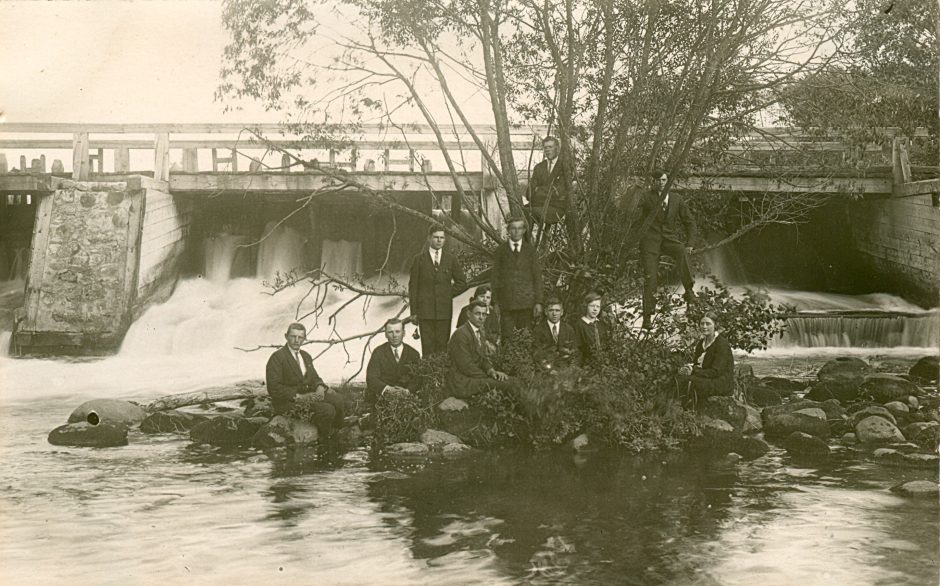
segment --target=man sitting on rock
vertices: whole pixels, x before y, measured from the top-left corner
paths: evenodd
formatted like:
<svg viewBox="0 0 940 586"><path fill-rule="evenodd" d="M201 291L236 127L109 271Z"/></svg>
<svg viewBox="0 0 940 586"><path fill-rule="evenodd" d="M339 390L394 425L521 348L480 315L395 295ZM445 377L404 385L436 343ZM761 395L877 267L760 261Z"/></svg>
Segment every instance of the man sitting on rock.
<svg viewBox="0 0 940 586"><path fill-rule="evenodd" d="M483 327L487 314L487 307L483 302L475 301L467 308L467 322L455 331L448 344L448 350L451 366L446 380L453 396L463 399L495 388L512 393L516 384L508 375L495 369L491 364L486 348L485 331Z"/></svg>
<svg viewBox="0 0 940 586"><path fill-rule="evenodd" d="M266 366L266 384L275 415L302 416L311 413L308 417L317 427L321 437L329 437L335 429L342 425L344 418L344 406L342 396L331 390L319 376L314 367L310 354L301 349L306 337L305 325L298 323L291 323L285 334L286 344L271 355Z"/></svg>
<svg viewBox="0 0 940 586"><path fill-rule="evenodd" d="M367 385L366 398L368 404L374 405L380 397L386 394L409 394L413 379L412 370L420 359L419 351L403 343L404 333L404 323L398 319L389 319L385 325L385 336L388 342L381 345L372 353L367 367L366 380Z"/></svg>

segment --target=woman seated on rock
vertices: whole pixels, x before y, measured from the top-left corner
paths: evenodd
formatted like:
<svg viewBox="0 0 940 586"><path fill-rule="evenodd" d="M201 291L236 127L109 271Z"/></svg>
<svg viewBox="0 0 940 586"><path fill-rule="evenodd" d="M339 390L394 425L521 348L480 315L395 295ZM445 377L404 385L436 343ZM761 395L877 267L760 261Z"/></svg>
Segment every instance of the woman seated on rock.
<svg viewBox="0 0 940 586"><path fill-rule="evenodd" d="M468 321L468 310L472 307L475 302L482 302L487 308L487 316L482 328L485 333L488 349L491 354L494 353L499 345L501 332L500 327L500 313L498 307L492 305L492 288L486 284L476 289L468 305L462 309L458 317L457 329Z"/></svg>
<svg viewBox="0 0 940 586"><path fill-rule="evenodd" d="M710 396L732 396L734 386L734 361L730 345L726 339L718 333L717 316L709 311L700 321L703 337L696 342L693 352L693 362L680 368L679 375L688 381L688 394L682 399L685 404L695 406L701 404Z"/></svg>
<svg viewBox="0 0 940 586"><path fill-rule="evenodd" d="M598 365L601 355L606 347L607 331L606 325L598 319L601 309L602 296L595 292L589 292L584 298L582 303L583 315L572 323L576 335L579 353L581 357L581 365L588 367L594 367Z"/></svg>

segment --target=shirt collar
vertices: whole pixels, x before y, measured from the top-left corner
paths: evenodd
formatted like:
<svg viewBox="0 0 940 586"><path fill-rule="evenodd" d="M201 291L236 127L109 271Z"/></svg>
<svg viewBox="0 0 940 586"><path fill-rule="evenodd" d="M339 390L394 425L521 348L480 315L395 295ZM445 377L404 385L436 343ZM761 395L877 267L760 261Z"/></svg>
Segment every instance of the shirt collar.
<svg viewBox="0 0 940 586"><path fill-rule="evenodd" d="M479 329L470 322L468 321L467 323L471 329L473 333L479 335Z"/></svg>
<svg viewBox="0 0 940 586"><path fill-rule="evenodd" d="M595 318L591 319L586 316L581 316L581 320L585 323L589 325L594 324L597 320L597 318Z"/></svg>

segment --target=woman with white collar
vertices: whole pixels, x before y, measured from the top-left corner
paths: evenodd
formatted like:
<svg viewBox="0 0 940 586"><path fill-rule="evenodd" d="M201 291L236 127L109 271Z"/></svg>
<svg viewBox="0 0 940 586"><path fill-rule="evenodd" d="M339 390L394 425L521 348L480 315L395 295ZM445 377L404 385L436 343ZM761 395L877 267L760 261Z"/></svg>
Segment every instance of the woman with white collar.
<svg viewBox="0 0 940 586"><path fill-rule="evenodd" d="M599 364L607 342L607 327L598 317L601 310L602 296L595 292L589 292L584 298L582 304L584 314L572 323L576 336L582 366L594 367Z"/></svg>
<svg viewBox="0 0 940 586"><path fill-rule="evenodd" d="M693 362L680 368L679 374L689 379L689 393L688 400L693 405L700 404L712 396L732 396L734 387L734 361L730 345L724 336L719 333L717 315L709 311L701 318L700 324L703 335L695 344L693 352Z"/></svg>

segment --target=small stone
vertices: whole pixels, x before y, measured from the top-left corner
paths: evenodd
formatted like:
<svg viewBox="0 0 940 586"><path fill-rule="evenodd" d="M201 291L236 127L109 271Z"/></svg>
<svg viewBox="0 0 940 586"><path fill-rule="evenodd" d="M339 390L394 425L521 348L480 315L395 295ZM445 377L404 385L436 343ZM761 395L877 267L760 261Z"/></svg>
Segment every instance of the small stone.
<svg viewBox="0 0 940 586"><path fill-rule="evenodd" d="M827 420L826 413L822 409L816 408L810 408L806 409L803 409L793 412L799 414L804 414L825 421Z"/></svg>
<svg viewBox="0 0 940 586"><path fill-rule="evenodd" d="M940 442L940 423L933 421L928 422L921 422L913 423L903 428L902 432L905 438L923 448L935 450Z"/></svg>
<svg viewBox="0 0 940 586"><path fill-rule="evenodd" d="M128 445L127 428L122 425L108 422L104 422L94 425L82 420L81 422L65 424L56 428L49 433L48 440L50 444L62 446L89 447L114 447Z"/></svg>
<svg viewBox="0 0 940 586"><path fill-rule="evenodd" d="M403 442L388 446L387 451L388 454L395 457L415 457L415 458L428 456L429 452L428 446L422 443L410 442Z"/></svg>
<svg viewBox="0 0 940 586"><path fill-rule="evenodd" d="M905 465L918 468L937 470L938 466L940 463L940 457L936 454L912 453L904 454L903 458Z"/></svg>
<svg viewBox="0 0 940 586"><path fill-rule="evenodd" d="M784 446L789 453L801 456L818 457L823 457L828 456L830 452L830 448L824 441L817 437L801 432L796 431L789 435L785 441Z"/></svg>
<svg viewBox="0 0 940 586"><path fill-rule="evenodd" d="M587 434L581 434L571 440L571 447L576 451L580 451L588 447L590 442Z"/></svg>
<svg viewBox="0 0 940 586"><path fill-rule="evenodd" d="M896 466L903 466L903 454L895 449L885 448L879 448L874 451L873 458L875 462L883 465Z"/></svg>
<svg viewBox="0 0 940 586"><path fill-rule="evenodd" d="M919 498L931 498L936 499L940 491L940 486L937 482L924 480L917 480L908 482L892 487L890 490L903 496Z"/></svg>
<svg viewBox="0 0 940 586"><path fill-rule="evenodd" d="M442 451L442 455L447 458L459 457L470 453L474 450L465 444L459 443L451 443L443 446Z"/></svg>
<svg viewBox="0 0 940 586"><path fill-rule="evenodd" d="M919 409L919 399L915 396L912 395L907 397L907 401L909 406L911 410L915 410Z"/></svg>
<svg viewBox="0 0 940 586"><path fill-rule="evenodd" d="M760 411L749 405L745 405L746 412L746 416L742 433L749 434L759 433L763 428Z"/></svg>
<svg viewBox="0 0 940 586"><path fill-rule="evenodd" d="M445 411L461 411L468 408L468 404L464 401L460 399L453 397L449 397L445 399L438 405L438 409Z"/></svg>
<svg viewBox="0 0 940 586"><path fill-rule="evenodd" d="M732 447L733 451L748 460L752 460L764 455L771 450L771 446L761 438L753 436L740 436L733 442Z"/></svg>
<svg viewBox="0 0 940 586"><path fill-rule="evenodd" d="M829 437L830 431L827 421L816 416L796 412L791 413L779 413L764 419L764 432L769 437L780 437L784 438L796 431L819 437Z"/></svg>
<svg viewBox="0 0 940 586"><path fill-rule="evenodd" d="M879 443L904 442L904 437L894 424L882 417L873 415L860 420L855 427L855 432L860 442L864 444Z"/></svg>
<svg viewBox="0 0 940 586"><path fill-rule="evenodd" d="M885 404L884 406L888 411L893 412L909 413L910 409L907 404L899 401L892 401Z"/></svg>
<svg viewBox="0 0 940 586"><path fill-rule="evenodd" d="M451 444L458 444L462 443L459 437L443 431L429 429L422 433L420 440L424 444L431 448L442 447Z"/></svg>
<svg viewBox="0 0 940 586"><path fill-rule="evenodd" d="M743 405L730 396L714 396L708 398L702 407L703 414L713 418L727 422L731 424L735 431L742 431L746 418L746 411Z"/></svg>
<svg viewBox="0 0 940 586"><path fill-rule="evenodd" d="M250 418L228 414L214 417L199 423L190 430L190 438L194 442L226 447L247 445L251 444L254 436L267 421L262 418Z"/></svg>
<svg viewBox="0 0 940 586"><path fill-rule="evenodd" d="M895 425L897 424L895 417L884 407L872 405L874 406L868 406L852 414L849 420L853 428L863 419L873 416L881 417Z"/></svg>
<svg viewBox="0 0 940 586"><path fill-rule="evenodd" d="M304 445L316 443L319 438L318 430L315 425L309 422L287 417L279 414L260 427L251 439L251 443L256 447L264 449L293 445Z"/></svg>
<svg viewBox="0 0 940 586"><path fill-rule="evenodd" d="M858 441L855 433L851 432L846 432L841 438L842 442L846 444L856 444Z"/></svg>

